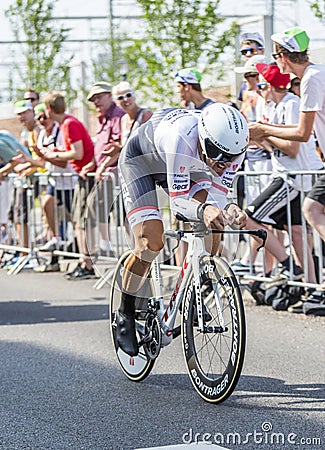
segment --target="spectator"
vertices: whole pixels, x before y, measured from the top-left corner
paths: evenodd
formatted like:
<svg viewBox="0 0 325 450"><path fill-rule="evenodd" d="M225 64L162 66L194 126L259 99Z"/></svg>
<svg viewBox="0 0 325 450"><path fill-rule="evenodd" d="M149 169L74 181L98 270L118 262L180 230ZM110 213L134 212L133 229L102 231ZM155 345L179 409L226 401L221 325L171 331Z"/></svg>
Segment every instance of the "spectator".
<svg viewBox="0 0 325 450"><path fill-rule="evenodd" d="M234 68L235 72L243 74L246 81L245 86L241 93L242 99L240 110L249 124L260 120L267 121L273 105L273 102L262 97L260 94L258 86L259 74L255 64L260 63L267 63L268 59L262 54L257 55L247 58L244 66ZM243 170L247 172L258 172L272 171L271 157L269 152L265 149L254 144L250 144L246 152L244 161ZM243 196L239 204L242 208L245 196L246 206L252 202L269 183L269 175L259 175L258 177L248 176L244 179L242 176L238 181L239 185L237 191L239 197ZM250 262L256 258L258 245L254 239L251 239L251 245L247 247L241 259L233 263L232 267L236 274L240 275L249 273L251 270L251 266ZM273 264L273 258L266 250L265 257L268 265Z"/></svg>
<svg viewBox="0 0 325 450"><path fill-rule="evenodd" d="M87 188L89 187L87 181L87 173L95 168L94 159L94 145L85 127L78 119L71 115L66 113L66 105L64 97L60 92L49 92L43 98L46 110L46 115L58 123L62 137L63 149L56 148L44 152L44 156L50 160L69 162L71 166L79 175L74 192L72 209L77 241L79 250L83 255L79 260L77 267L74 271L66 275L68 280L94 278L95 274L86 243L85 221ZM90 184L92 179L88 179Z"/></svg>
<svg viewBox="0 0 325 450"><path fill-rule="evenodd" d="M95 176L96 180L96 185L88 199L89 212L91 217L96 217L96 208L98 208L100 225L99 228L101 239L100 246L109 256L113 256L113 252L111 244L110 227L110 213L108 218L104 211L108 204L108 211L110 211L113 204L113 195L112 184L108 177L103 181L103 173L111 172L117 178L117 163L122 146L121 141L121 119L125 113L113 100L111 85L103 80L94 84L91 88L87 97L88 101L93 102L99 114L97 131L95 141L94 163L97 167ZM104 197L105 187L104 182L107 183L107 198Z"/></svg>
<svg viewBox="0 0 325 450"><path fill-rule="evenodd" d="M38 92L31 88L27 88L25 92L23 97L25 100L29 100L32 104L32 105L34 109L36 105L39 104L40 97Z"/></svg>
<svg viewBox="0 0 325 450"><path fill-rule="evenodd" d="M121 139L122 147L125 145L132 134L141 125L149 120L153 113L150 109L140 107L136 102L136 98L134 92L134 90L128 82L123 81L113 87L113 95L118 104L126 113L121 120ZM124 206L123 208L123 218L126 231L129 236L131 235L128 222L125 216Z"/></svg>
<svg viewBox="0 0 325 450"><path fill-rule="evenodd" d="M177 92L179 96L180 102L183 107L189 109L193 109L193 108L201 110L210 104L215 102L202 94L202 89L200 84L202 77L201 73L197 70L192 68L185 68L180 70L176 73L175 78Z"/></svg>
<svg viewBox="0 0 325 450"><path fill-rule="evenodd" d="M28 131L27 140L27 146L32 148L36 143L40 130L40 126L36 122L34 115L34 111L32 103L28 100L22 100L16 102L14 106L14 111L17 117L22 124ZM21 143L24 145L24 142Z"/></svg>
<svg viewBox="0 0 325 450"><path fill-rule="evenodd" d="M18 245L27 247L28 243L27 214L27 200L26 189L25 189L17 184L11 187L9 205L8 219L15 224L17 236ZM22 150L26 155L30 155L29 150L20 143L12 134L5 130L0 130L0 155L2 166L0 170L0 181L16 168L18 172L21 168L14 158L17 154L17 150Z"/></svg>
<svg viewBox="0 0 325 450"><path fill-rule="evenodd" d="M35 89L29 88L25 91L23 98L26 100L30 101L33 107L34 108L39 102L39 93L34 90ZM24 146L28 146L28 135L29 131L25 126L22 130L20 138Z"/></svg>
<svg viewBox="0 0 325 450"><path fill-rule="evenodd" d="M45 197L43 201L43 207L51 233L51 239L44 246L39 248L40 251L52 251L63 248L62 241L62 237L59 226L55 219L55 201L57 201L57 207L64 206L69 216L71 212L71 200L76 178L74 177L64 177L66 174L77 174L68 161L64 161L50 160L46 158L43 152L47 150L52 150L55 148L64 151L61 132L59 127L59 123L55 121L46 115L45 104L41 103L34 108L36 114L36 118L42 126L37 145L38 153L50 175ZM50 176L55 171L56 176Z"/></svg>
<svg viewBox="0 0 325 450"><path fill-rule="evenodd" d="M24 247L28 247L29 241L28 243L27 208L27 197L26 186L34 188L34 196L38 197L38 178L32 179L31 175L35 172L36 168L31 167L31 163L27 162L23 164L14 163L14 167L16 172L22 177L26 177L26 183L17 183L12 187L10 196L9 205L8 220L15 224L18 243ZM18 119L25 127L28 131L27 141L28 147L33 157L34 157L33 148L37 140L40 129L35 120L33 106L29 100L23 100L15 102L14 106L14 111ZM22 145L24 146L24 141L22 141Z"/></svg>
<svg viewBox="0 0 325 450"><path fill-rule="evenodd" d="M9 131L5 130L0 130L0 159L2 167L0 169L0 182L11 172L13 171L18 164L13 158L17 155L17 150L19 150L27 155L31 155L30 154L29 150L20 143Z"/></svg>
<svg viewBox="0 0 325 450"><path fill-rule="evenodd" d="M271 224L274 228L288 230L289 223L291 223L292 239L298 265L294 265L294 275L295 279L301 278L302 272L299 266L303 266L304 250L302 235L301 210L300 192L310 189L311 180L309 175L301 176L289 176L289 183L280 172L304 170L307 166L312 170L320 170L322 164L317 154L314 140L311 135L307 143L301 144L287 140L283 140L270 136L265 140L265 145L271 153L273 168L274 172L272 181L263 191L245 210L248 215L247 228L257 228L262 224ZM262 94L266 101L270 99L275 103L274 113L271 118L270 123L278 125L293 125L299 120L299 98L293 94L288 92L286 88L290 81L289 74L281 74L276 64L257 64L257 69L260 74L260 87ZM266 243L266 248L283 264L279 276L290 277L290 263L289 258L282 244L273 233L269 233ZM308 268L306 281L310 283L317 283L311 250L307 245L307 252ZM287 204L290 200L290 219L287 215ZM273 267L268 267L266 271L270 271Z"/></svg>
<svg viewBox="0 0 325 450"><path fill-rule="evenodd" d="M315 64L309 61L308 50L310 40L306 32L302 28L294 27L271 36L274 43L274 57L281 73L292 73L301 79L301 98L299 120L296 125L278 127L270 124L250 124L251 139L258 140L273 137L285 140L301 142L307 142L314 129L322 152L325 154L325 133L324 129L325 117L325 65ZM321 175L303 202L303 211L307 220L313 228L317 230L324 242L325 240L325 215L324 211L325 201L325 175ZM318 293L311 294L311 299L317 300L324 294L322 290L319 297Z"/></svg>
<svg viewBox="0 0 325 450"><path fill-rule="evenodd" d="M24 155L20 155L20 162L29 161L33 166L46 168L50 174L45 196L42 201L42 206L51 235L51 239L43 246L39 247L39 251L52 251L63 248L63 245L59 225L56 220L56 207L64 206L69 215L71 212L71 200L75 182L75 179L71 177L67 178L62 177L65 174L70 174L75 173L68 161L59 161L56 159L50 159L46 157L44 153L48 150L52 150L56 148L63 151L63 145L58 122L46 116L45 106L42 102L34 108L36 120L41 124L41 128L37 143L34 150L38 157L33 159ZM39 266L35 270L42 272L59 271L58 258L57 256L52 255L51 261L47 264ZM51 172L55 172L57 176L51 176ZM54 204L57 199L57 205ZM63 175L60 178L59 174Z"/></svg>
<svg viewBox="0 0 325 450"><path fill-rule="evenodd" d="M293 74L290 78L290 83L289 92L291 92L296 95L300 97L300 86L301 82L299 78L294 75Z"/></svg>
<svg viewBox="0 0 325 450"><path fill-rule="evenodd" d="M121 122L121 138L122 146L124 146L133 131L134 131L142 124L149 120L153 113L150 109L145 108L141 108L136 102L136 98L134 94L134 90L127 81L122 81L117 85L113 87L113 95L115 99L120 107L126 114L122 117Z"/></svg>
<svg viewBox="0 0 325 450"><path fill-rule="evenodd" d="M265 49L264 39L259 32L245 32L240 34L240 52L245 64L251 57L258 55L264 55ZM239 92L238 97L237 97L240 102L243 101L243 95L242 97L243 92L246 88L246 80L244 79L241 85Z"/></svg>

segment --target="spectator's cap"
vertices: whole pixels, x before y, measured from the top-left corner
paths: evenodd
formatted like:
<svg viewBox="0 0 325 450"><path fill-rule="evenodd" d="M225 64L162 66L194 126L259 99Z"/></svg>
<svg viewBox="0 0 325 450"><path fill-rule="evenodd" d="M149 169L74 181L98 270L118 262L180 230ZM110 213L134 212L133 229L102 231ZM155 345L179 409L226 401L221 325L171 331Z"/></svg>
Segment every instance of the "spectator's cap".
<svg viewBox="0 0 325 450"><path fill-rule="evenodd" d="M88 101L92 101L93 96L97 94L106 93L110 93L112 92L112 88L110 84L104 81L100 81L92 85L92 86L87 97L87 98Z"/></svg>
<svg viewBox="0 0 325 450"><path fill-rule="evenodd" d="M249 73L258 73L258 71L256 67L256 64L261 63L269 63L269 59L264 55L255 55L248 59L244 65L244 66L239 67L235 67L235 69L234 69L236 73L244 73L242 74Z"/></svg>
<svg viewBox="0 0 325 450"><path fill-rule="evenodd" d="M202 77L201 73L197 70L193 68L186 68L178 71L175 75L175 82L185 83L190 84L199 84L201 81Z"/></svg>
<svg viewBox="0 0 325 450"><path fill-rule="evenodd" d="M15 114L19 114L24 112L28 110L33 110L33 106L30 100L21 100L14 103L14 112Z"/></svg>
<svg viewBox="0 0 325 450"><path fill-rule="evenodd" d="M265 45L264 40L262 36L259 32L245 32L240 34L240 43L242 43L244 41L254 41L258 43L261 47L264 47Z"/></svg>
<svg viewBox="0 0 325 450"><path fill-rule="evenodd" d="M256 67L258 71L264 78L264 79L274 87L280 89L286 89L290 81L290 75L281 73L279 68L276 63L269 64L257 63Z"/></svg>
<svg viewBox="0 0 325 450"><path fill-rule="evenodd" d="M271 36L271 40L277 43L290 52L302 52L308 49L309 44L310 40L306 32L302 29L297 27L293 27L283 32L274 34Z"/></svg>
<svg viewBox="0 0 325 450"><path fill-rule="evenodd" d="M40 114L38 113L42 112L46 111L46 108L44 103L39 103L41 104L37 104L34 108L35 115Z"/></svg>

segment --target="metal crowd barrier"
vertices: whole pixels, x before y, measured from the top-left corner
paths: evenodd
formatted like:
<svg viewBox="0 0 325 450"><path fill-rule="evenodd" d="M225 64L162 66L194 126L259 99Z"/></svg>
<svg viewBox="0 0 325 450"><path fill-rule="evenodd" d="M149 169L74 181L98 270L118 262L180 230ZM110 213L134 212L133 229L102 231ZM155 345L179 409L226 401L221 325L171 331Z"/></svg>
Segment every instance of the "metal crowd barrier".
<svg viewBox="0 0 325 450"><path fill-rule="evenodd" d="M285 234L285 244L286 250L290 259L290 269L291 275L288 284L293 285L307 287L318 287L323 281L324 276L323 271L324 252L322 240L316 230L311 228L307 223L301 211L302 233L302 241L304 249L304 258L303 262L305 279L308 271L307 250L307 234L312 232L313 251L313 255L315 266L317 280L317 284L293 281L293 264L294 258L292 240L292 225L290 219L290 206L289 195L287 195L287 216L289 217L288 230ZM254 176L254 180L258 180L261 175L273 176L276 174L272 171L265 171L261 172L249 171L238 171L235 177L229 195L229 201L237 202L238 196L238 185L241 178L244 179L244 208L249 205L245 205L245 199L247 195L247 188L250 184L250 179ZM316 181L318 176L325 174L325 170L303 170L299 171L291 171L281 172L281 177L285 180L288 194L289 190L290 178L299 175L310 175L312 178L312 185ZM271 279L265 277L265 265L264 256L265 250L257 257L262 274L258 276L253 274L253 262L250 261L251 273L242 276L242 280L251 280L268 281ZM230 249L230 253L232 260L240 258L244 252L244 250L239 249L240 244L233 241L228 240L227 245ZM304 192L304 177L300 177L302 181L301 186L302 188L300 197L302 206L304 199L308 192ZM250 246L250 242L244 244Z"/></svg>
<svg viewBox="0 0 325 450"><path fill-rule="evenodd" d="M33 261L34 265L42 263L47 260L37 249L51 239L51 234L46 232L48 227L44 219L45 215L42 206L48 183L51 179L54 186L54 203L55 235L62 237L62 249L53 251L53 255L70 258L79 258L85 255L79 252L76 246L75 233L72 222L72 213L71 209L75 185L78 178L75 174L52 173L48 174L36 173L29 177L22 177L11 173L3 182L0 190L8 192L8 196L0 196L0 207L2 223L2 228L6 230L7 237L0 242L0 251L21 253L21 257L11 267L7 274L17 274L25 267L29 267ZM93 185L93 192L92 215L85 220L86 237L90 247L89 252L96 260L116 265L116 260L127 248L124 225L123 204L120 189L116 183L114 174L110 172L104 174L101 182L103 223L99 223L100 217L98 198L99 184L94 181L94 173L87 174L86 189L87 201ZM7 211L15 192L18 202L15 213L18 218L13 217L9 220ZM111 217L111 242L108 243L108 217ZM112 193L113 201L110 206L107 201L109 189ZM66 194L61 196L63 190L57 188L60 184L65 188ZM58 206L59 196L62 204ZM116 257L112 257L113 253Z"/></svg>
<svg viewBox="0 0 325 450"><path fill-rule="evenodd" d="M15 252L24 254L11 268L7 273L16 274L32 263L37 264L43 263L46 257L38 251L38 247L50 239L50 235L45 236L47 226L41 204L44 197L49 180L54 180L54 203L55 233L62 236L63 248L52 253L63 258L79 258L83 256L76 247L75 231L72 224L71 207L74 190L74 184L77 178L75 174L63 174L59 173L43 174L36 173L30 179L11 174L2 184L1 189L8 194L0 195L0 209L2 222L4 222L4 210L9 206L9 193L13 194L14 189L25 192L26 224L23 218L23 196L18 206L21 210L18 225L9 220L1 225L6 228L8 238L0 243L0 249L4 252ZM88 215L85 223L88 248L90 254L96 258L96 264L103 266L103 272L95 287L99 290L110 277L118 259L131 245L125 220L121 191L113 173L107 172L100 185L93 180L95 173L88 174L86 182L87 200L93 184L91 207L92 214ZM255 182L262 175L272 175L274 172L255 172L241 171L236 174L229 196L229 201L237 201L237 188L240 178L244 177L244 190L249 184L249 178L254 177ZM313 236L314 252L318 268L318 280L320 284L323 280L323 244L316 230L311 230ZM228 235L225 239L224 245L228 253L227 258L230 263L240 256L241 248L250 244L236 241L233 235ZM158 194L160 206L166 228L171 227L172 219L169 207L169 199L162 189L158 189ZM321 171L301 171L285 172L281 174L286 180L293 175L311 175L316 179L318 175L325 174ZM172 243L168 241L161 262L173 267ZM289 221L287 237L287 250L292 263L293 259L292 238L292 228ZM63 180L69 194L62 196L62 204L59 208L57 202L60 193L57 188ZM307 247L307 223L302 215L303 244ZM265 280L264 274L259 276L252 273L242 277L243 280L252 279ZM258 263L263 274L264 258L258 255ZM310 284L291 280L290 284L306 286L315 286ZM305 251L304 266L306 274L308 265ZM302 191L301 203L305 197ZM25 240L22 234L25 228ZM112 196L112 203L107 202ZM289 201L287 207L289 213ZM107 224L110 217L110 225Z"/></svg>

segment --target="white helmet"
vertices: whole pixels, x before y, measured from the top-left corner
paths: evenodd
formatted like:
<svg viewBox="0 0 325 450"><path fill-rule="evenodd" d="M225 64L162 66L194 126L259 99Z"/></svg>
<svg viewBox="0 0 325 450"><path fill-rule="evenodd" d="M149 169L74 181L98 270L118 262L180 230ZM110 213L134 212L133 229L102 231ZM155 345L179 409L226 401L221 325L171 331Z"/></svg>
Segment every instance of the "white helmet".
<svg viewBox="0 0 325 450"><path fill-rule="evenodd" d="M235 108L226 104L220 103L215 103L210 105L203 110L198 123L198 131L200 143L202 148L203 154L216 161L225 162L232 162L245 152L247 148L249 140L249 133L247 123L242 114Z"/></svg>

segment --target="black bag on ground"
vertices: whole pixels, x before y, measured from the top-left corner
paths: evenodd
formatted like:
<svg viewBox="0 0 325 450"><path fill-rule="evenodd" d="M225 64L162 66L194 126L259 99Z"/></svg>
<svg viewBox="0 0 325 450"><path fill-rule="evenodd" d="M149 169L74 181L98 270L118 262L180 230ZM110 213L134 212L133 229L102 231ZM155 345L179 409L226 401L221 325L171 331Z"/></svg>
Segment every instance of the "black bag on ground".
<svg viewBox="0 0 325 450"><path fill-rule="evenodd" d="M321 292L317 291L313 293L313 295L306 300L303 305L303 311L306 315L325 316L325 292L319 291Z"/></svg>
<svg viewBox="0 0 325 450"><path fill-rule="evenodd" d="M265 303L271 306L275 310L287 310L289 306L298 302L301 298L304 293L304 288L299 286L291 286L282 282L277 283L272 283L271 286L266 289L265 294Z"/></svg>
<svg viewBox="0 0 325 450"><path fill-rule="evenodd" d="M261 305L265 304L265 299L266 283L261 281L255 280L252 285L250 291L251 296L253 297L256 303L256 305Z"/></svg>

